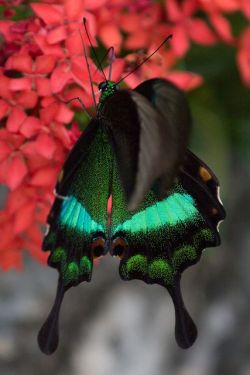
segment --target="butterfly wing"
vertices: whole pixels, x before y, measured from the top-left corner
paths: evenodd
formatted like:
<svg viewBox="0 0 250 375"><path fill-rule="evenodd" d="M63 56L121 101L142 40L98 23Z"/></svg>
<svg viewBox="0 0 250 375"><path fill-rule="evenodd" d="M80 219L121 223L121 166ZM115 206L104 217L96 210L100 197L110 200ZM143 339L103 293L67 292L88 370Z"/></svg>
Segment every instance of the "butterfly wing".
<svg viewBox="0 0 250 375"><path fill-rule="evenodd" d="M113 239L111 251L112 255L120 255L121 259L119 270L122 280L140 279L149 284L157 283L167 288L172 298L175 307L176 323L175 332L177 343L183 348L189 348L196 339L197 333L196 327L185 308L180 289L180 281L182 272L188 267L198 262L204 248L219 245L220 239L217 227L219 221L224 219L225 213L224 209L218 198L218 181L210 169L188 150L185 161L176 184L168 194L160 201L152 188L143 201L140 209L132 213L126 209L126 202L119 181L119 176L114 174L112 193L113 198L112 219L112 227Z"/></svg>
<svg viewBox="0 0 250 375"><path fill-rule="evenodd" d="M81 136L69 155L59 176L55 191L56 198L48 217L49 230L43 241L43 250L50 250L50 255L48 261L49 265L57 269L59 273L58 289L54 305L48 318L41 330L38 337L39 344L42 351L48 354L52 353L56 348L58 343L58 320L60 307L65 291L83 281L90 281L92 273L93 257L104 252L104 247L106 235L107 211L107 203L110 186L110 173L112 161L111 148L107 140L106 134L103 130L99 120L94 119L90 123L85 133Z"/></svg>
<svg viewBox="0 0 250 375"><path fill-rule="evenodd" d="M144 82L132 91L122 90L106 100L102 109L102 115L105 119L118 163L120 176L128 202L128 209L133 210L137 209L144 197L155 182L155 190L159 198L163 196L170 189L179 166L183 160L188 141L191 124L190 112L184 94L174 85L167 80L159 79L153 79Z"/></svg>

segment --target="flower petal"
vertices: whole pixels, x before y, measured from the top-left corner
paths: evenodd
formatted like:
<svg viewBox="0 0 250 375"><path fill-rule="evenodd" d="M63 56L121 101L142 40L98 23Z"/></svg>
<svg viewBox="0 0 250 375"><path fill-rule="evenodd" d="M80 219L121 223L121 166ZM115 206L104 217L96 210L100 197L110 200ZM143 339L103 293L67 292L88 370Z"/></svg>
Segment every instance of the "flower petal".
<svg viewBox="0 0 250 375"><path fill-rule="evenodd" d="M39 130L40 130L42 125L40 119L37 119L39 118L32 116L30 116L25 119L20 128L20 133L24 135L27 138L29 138L37 134Z"/></svg>
<svg viewBox="0 0 250 375"><path fill-rule="evenodd" d="M13 190L17 188L22 182L25 177L28 173L28 170L26 164L22 155L17 155L12 158L12 159L9 164L9 168L7 173L6 175L5 182L10 189Z"/></svg>
<svg viewBox="0 0 250 375"><path fill-rule="evenodd" d="M80 55L84 56L83 55L83 46L81 36L79 32L77 31L70 33L67 37L65 41L65 45L69 56ZM83 60L83 57L82 58Z"/></svg>
<svg viewBox="0 0 250 375"><path fill-rule="evenodd" d="M51 76L51 88L53 93L57 93L61 91L64 87L67 84L72 81L72 74L70 68L67 64L61 64L61 65L54 69L54 70Z"/></svg>
<svg viewBox="0 0 250 375"><path fill-rule="evenodd" d="M40 117L44 122L45 124L49 124L53 121L55 120L59 107L59 103L55 102L45 108L40 110Z"/></svg>
<svg viewBox="0 0 250 375"><path fill-rule="evenodd" d="M62 124L58 123L55 123L51 130L53 134L62 144L65 148L70 149L71 144L70 140L70 136L69 132Z"/></svg>
<svg viewBox="0 0 250 375"><path fill-rule="evenodd" d="M107 47L112 46L114 47L115 51L119 51L121 46L122 41L122 37L117 26L111 24L107 24L103 26L102 26L99 32L99 35L102 41Z"/></svg>
<svg viewBox="0 0 250 375"><path fill-rule="evenodd" d="M182 10L179 4L176 0L172 0L168 1L169 0L165 1L165 5L167 14L167 18L169 21L176 22L180 21L182 17Z"/></svg>
<svg viewBox="0 0 250 375"><path fill-rule="evenodd" d="M56 58L55 56L46 54L47 55L42 55L37 57L35 63L35 70L37 74L47 74L53 71L54 68L56 63Z"/></svg>
<svg viewBox="0 0 250 375"><path fill-rule="evenodd" d="M37 153L46 158L51 159L52 159L56 149L56 146L54 141L52 137L45 133L40 133L42 134L39 134L35 142L37 147Z"/></svg>
<svg viewBox="0 0 250 375"><path fill-rule="evenodd" d="M24 121L27 117L26 113L20 109L18 108L13 108L12 112L11 113L8 118L6 126L7 130L14 133L17 132Z"/></svg>
<svg viewBox="0 0 250 375"><path fill-rule="evenodd" d="M49 163L49 159L42 156L37 152L37 145L35 141L33 142L27 142L22 148L22 152L24 156L25 154L26 160L26 161L30 174L31 174L42 168L47 167Z"/></svg>
<svg viewBox="0 0 250 375"><path fill-rule="evenodd" d="M47 39L45 35L38 34L34 34L34 39L36 43L45 55L52 55L58 58L64 58L64 52L62 48L59 44L51 45L47 42Z"/></svg>
<svg viewBox="0 0 250 375"><path fill-rule="evenodd" d="M189 34L191 39L195 42L204 45L210 45L215 43L217 39L214 33L213 32L206 23L202 20L197 18L194 18L190 20L189 25Z"/></svg>
<svg viewBox="0 0 250 375"><path fill-rule="evenodd" d="M38 17L42 18L42 19L46 24L51 25L56 24L60 24L62 23L63 15L63 8L60 6L56 5L46 4L33 3L32 2L31 7Z"/></svg>
<svg viewBox="0 0 250 375"><path fill-rule="evenodd" d="M6 157L10 155L13 150L13 148L5 141L0 140L0 161L4 160Z"/></svg>
<svg viewBox="0 0 250 375"><path fill-rule="evenodd" d="M126 32L131 33L138 32L138 26L140 22L140 15L135 13L128 13L130 14L125 14L121 15L120 23L120 27Z"/></svg>
<svg viewBox="0 0 250 375"><path fill-rule="evenodd" d="M1 20L0 23L0 34L2 34L7 42L12 42L13 36L11 32L11 27L14 23L13 21Z"/></svg>
<svg viewBox="0 0 250 375"><path fill-rule="evenodd" d="M16 101L16 103L23 107L25 109L32 109L36 106L38 98L38 93L35 91L23 91L17 96Z"/></svg>
<svg viewBox="0 0 250 375"><path fill-rule="evenodd" d="M192 0L186 0L182 5L183 14L185 17L192 16L199 8L199 2Z"/></svg>
<svg viewBox="0 0 250 375"><path fill-rule="evenodd" d="M173 28L173 32L174 38L172 38L170 42L174 52L176 56L181 57L183 57L187 52L189 48L189 40L186 28L184 26L180 25Z"/></svg>
<svg viewBox="0 0 250 375"><path fill-rule="evenodd" d="M250 4L249 0L241 0L241 6L242 10L246 17L250 20Z"/></svg>
<svg viewBox="0 0 250 375"><path fill-rule="evenodd" d="M187 91L191 90L200 86L203 82L203 77L197 74L189 72L173 71L169 73L168 72L167 78L177 85L180 89Z"/></svg>
<svg viewBox="0 0 250 375"><path fill-rule="evenodd" d="M76 20L82 20L84 8L85 8L85 0L73 0L75 1L69 0L65 0L64 3L64 8L66 19L71 20L69 21Z"/></svg>
<svg viewBox="0 0 250 375"><path fill-rule="evenodd" d="M130 34L127 38L125 43L125 47L128 49L138 49L143 48L148 44L149 40L149 33L146 31L142 29L141 29L136 32L137 33Z"/></svg>
<svg viewBox="0 0 250 375"><path fill-rule="evenodd" d="M68 123L72 120L74 116L74 112L70 110L70 108L64 104L62 102L59 106L59 108L56 117L56 121L67 124Z"/></svg>
<svg viewBox="0 0 250 375"><path fill-rule="evenodd" d="M4 77L6 76L0 74L0 97L3 99L12 99L12 92L11 92L9 87L10 83L10 79L8 77Z"/></svg>
<svg viewBox="0 0 250 375"><path fill-rule="evenodd" d="M43 97L46 96L52 96L51 83L50 79L46 78L42 78L38 77L39 78L35 78L35 82L37 93L38 95Z"/></svg>
<svg viewBox="0 0 250 375"><path fill-rule="evenodd" d="M49 44L54 44L58 43L66 39L67 34L66 30L64 26L60 26L48 32L47 36L47 40Z"/></svg>
<svg viewBox="0 0 250 375"><path fill-rule="evenodd" d="M32 86L32 83L30 78L24 77L22 78L14 79L10 79L9 84L9 89L12 91L31 90Z"/></svg>
<svg viewBox="0 0 250 375"><path fill-rule="evenodd" d="M29 228L32 224L34 220L35 214L35 203L33 202L26 202L25 204L16 211L15 215L13 228L14 234L19 234Z"/></svg>
<svg viewBox="0 0 250 375"><path fill-rule="evenodd" d="M34 173L30 181L30 184L34 186L39 186L43 187L50 186L50 187L54 186L56 180L57 174L57 170L53 167L46 167L44 168L43 168Z"/></svg>
<svg viewBox="0 0 250 375"><path fill-rule="evenodd" d="M223 40L228 43L232 43L234 40L234 38L232 34L232 31L230 23L227 19L220 14L218 13L213 12L210 16L210 19L220 38Z"/></svg>
<svg viewBox="0 0 250 375"><path fill-rule="evenodd" d="M32 58L28 55L14 55L16 56L11 56L7 61L5 66L8 70L9 69L17 70L24 73L32 73Z"/></svg>
<svg viewBox="0 0 250 375"><path fill-rule="evenodd" d="M84 3L85 8L89 10L95 10L95 9L103 7L108 1L109 0L85 0Z"/></svg>
<svg viewBox="0 0 250 375"><path fill-rule="evenodd" d="M69 88L65 94L65 101L68 101L78 97L81 99L85 106L87 108L93 105L93 97L92 99L90 88L89 88L87 92L78 87L75 86L70 89ZM79 102L78 100L73 100L72 102L71 100L71 105L75 108L77 108L83 110L82 106Z"/></svg>
<svg viewBox="0 0 250 375"><path fill-rule="evenodd" d="M10 108L9 104L5 101L0 99L0 120L8 115L8 114Z"/></svg>

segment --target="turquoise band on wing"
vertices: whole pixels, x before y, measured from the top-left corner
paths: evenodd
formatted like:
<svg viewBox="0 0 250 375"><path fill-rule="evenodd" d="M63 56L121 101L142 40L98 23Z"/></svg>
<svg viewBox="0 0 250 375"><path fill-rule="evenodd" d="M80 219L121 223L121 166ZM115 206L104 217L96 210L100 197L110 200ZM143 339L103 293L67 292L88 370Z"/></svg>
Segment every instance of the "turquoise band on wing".
<svg viewBox="0 0 250 375"><path fill-rule="evenodd" d="M184 193L174 193L162 201L156 203L155 205L148 207L144 210L133 215L132 218L120 224L115 228L114 232L123 231L128 231L132 233L145 232L152 230L157 229L164 226L174 226L182 223L186 223L192 221L199 220L201 216L197 208L196 208L194 199L188 194Z"/></svg>
<svg viewBox="0 0 250 375"><path fill-rule="evenodd" d="M69 228L74 229L80 232L84 233L89 234L100 231L104 232L104 229L102 225L93 220L82 204L73 196L68 196L63 202L61 208L60 216L59 221L60 219L60 224L67 226Z"/></svg>

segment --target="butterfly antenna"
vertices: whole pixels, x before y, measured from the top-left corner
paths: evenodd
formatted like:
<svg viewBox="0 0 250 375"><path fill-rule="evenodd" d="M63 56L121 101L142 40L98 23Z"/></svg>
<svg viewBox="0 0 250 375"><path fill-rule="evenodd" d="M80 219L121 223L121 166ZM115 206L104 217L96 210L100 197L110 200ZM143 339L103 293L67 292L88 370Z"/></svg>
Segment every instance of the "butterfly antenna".
<svg viewBox="0 0 250 375"><path fill-rule="evenodd" d="M110 65L108 79L109 81L111 78L112 72L112 68L115 57L114 51L114 47L111 47L108 51L108 55L111 55L110 60Z"/></svg>
<svg viewBox="0 0 250 375"><path fill-rule="evenodd" d="M105 81L107 81L107 79L102 67L102 66L99 60L97 55L96 54L95 50L91 42L91 41L87 27L87 20L84 16L83 21L83 22L86 34L91 47L96 60L96 62L104 77Z"/></svg>
<svg viewBox="0 0 250 375"><path fill-rule="evenodd" d="M102 58L100 62L101 66L102 65L105 59L110 53L110 51L115 47L110 47L106 52L104 56ZM96 72L100 69L98 68L97 67L94 73L95 76Z"/></svg>
<svg viewBox="0 0 250 375"><path fill-rule="evenodd" d="M92 95L96 109L97 109L97 104L96 102L94 90L92 78L91 77L90 68L87 55L85 44L80 30L79 31L82 42L84 51L84 55L87 67L88 73L89 78L90 82Z"/></svg>
<svg viewBox="0 0 250 375"><path fill-rule="evenodd" d="M148 56L139 64L131 71L126 75L119 80L116 84L118 84L126 78L133 73L147 61L163 46L166 42L172 38L172 34L171 34L166 38L164 40L155 51Z"/></svg>

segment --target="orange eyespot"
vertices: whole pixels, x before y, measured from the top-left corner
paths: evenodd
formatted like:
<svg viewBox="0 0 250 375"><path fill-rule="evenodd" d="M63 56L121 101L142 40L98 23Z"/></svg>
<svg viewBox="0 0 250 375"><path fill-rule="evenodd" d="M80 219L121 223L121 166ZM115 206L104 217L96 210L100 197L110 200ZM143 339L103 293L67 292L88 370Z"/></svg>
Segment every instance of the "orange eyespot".
<svg viewBox="0 0 250 375"><path fill-rule="evenodd" d="M199 169L199 172L200 176L204 182L207 182L212 179L212 177L210 173L209 174L208 170L201 166Z"/></svg>
<svg viewBox="0 0 250 375"><path fill-rule="evenodd" d="M120 258L121 259L123 259L125 256L128 248L128 244L126 240L125 239L121 237L118 237L114 239L112 243L110 252L112 256L116 256Z"/></svg>
<svg viewBox="0 0 250 375"><path fill-rule="evenodd" d="M104 255L105 253L105 242L104 238L100 237L96 237L98 238L94 238L92 244L92 252L94 259L98 258Z"/></svg>

